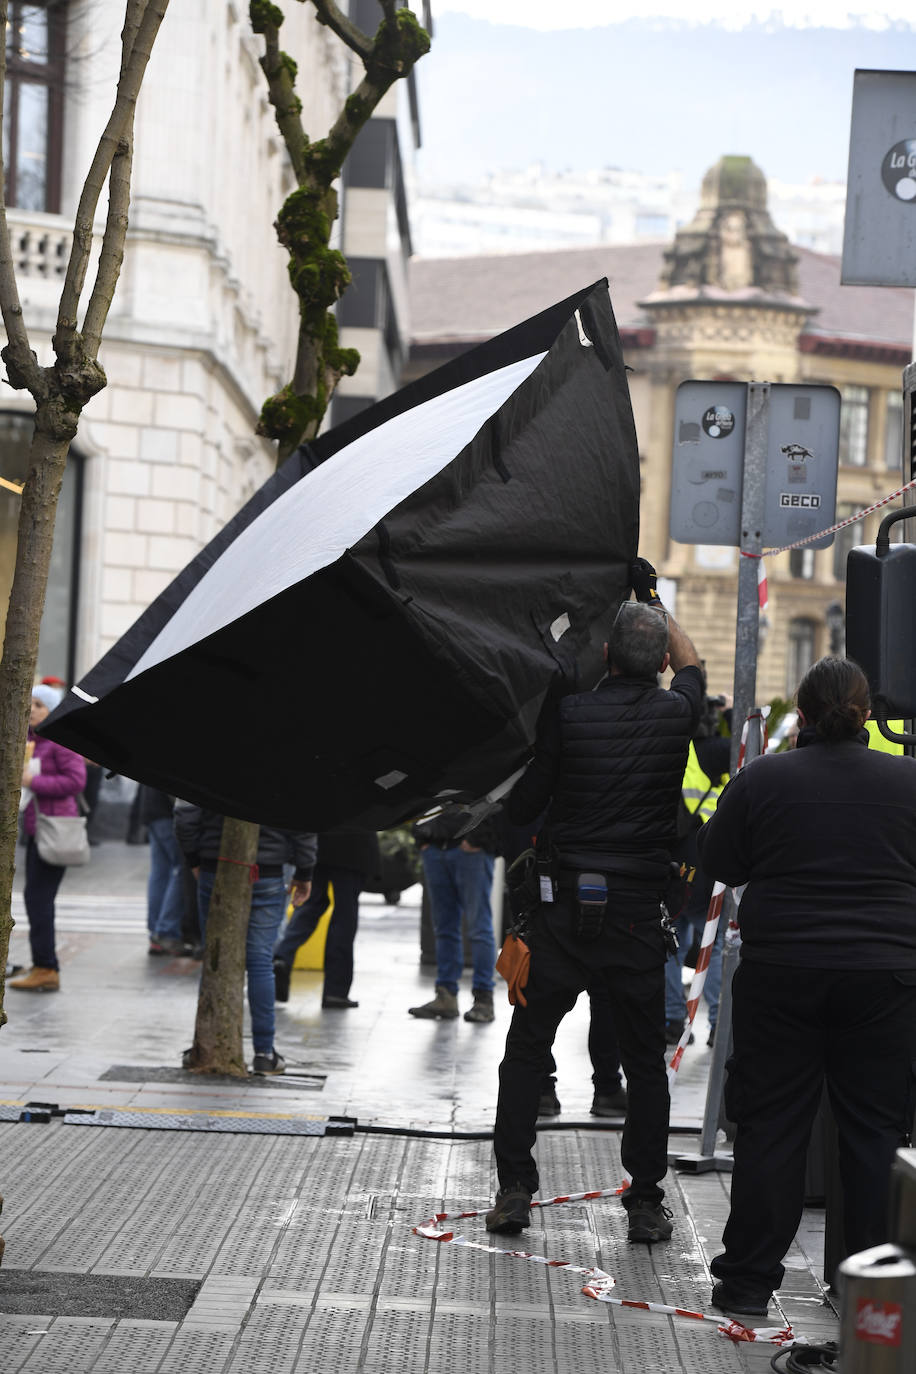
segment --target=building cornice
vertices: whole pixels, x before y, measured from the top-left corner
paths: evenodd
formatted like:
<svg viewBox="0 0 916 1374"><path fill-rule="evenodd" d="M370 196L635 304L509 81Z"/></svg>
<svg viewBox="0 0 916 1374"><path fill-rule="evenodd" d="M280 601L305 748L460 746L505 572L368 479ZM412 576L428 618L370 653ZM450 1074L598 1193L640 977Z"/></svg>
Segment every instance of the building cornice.
<svg viewBox="0 0 916 1374"><path fill-rule="evenodd" d="M800 353L839 358L846 358L869 362L891 364L903 367L909 364L912 359L912 348L909 344L809 333L803 333L799 336L798 345Z"/></svg>

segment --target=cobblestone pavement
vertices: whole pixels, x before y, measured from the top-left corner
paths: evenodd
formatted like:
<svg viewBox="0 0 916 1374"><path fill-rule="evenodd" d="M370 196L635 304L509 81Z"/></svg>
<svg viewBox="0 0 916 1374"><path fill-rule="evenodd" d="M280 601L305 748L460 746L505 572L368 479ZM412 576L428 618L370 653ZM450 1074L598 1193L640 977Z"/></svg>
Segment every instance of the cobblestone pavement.
<svg viewBox="0 0 916 1374"><path fill-rule="evenodd" d="M492 1253L418 1238L410 1228L434 1214L487 1206L494 1182L489 1131L509 1005L500 997L495 1025L415 1022L405 1011L431 990L433 970L420 966L416 893L393 909L371 895L362 902L353 1011L321 1011L319 973L295 973L290 1003L278 1010L277 1044L292 1070L284 1080L211 1081L180 1072L180 1051L191 1041L198 965L145 954L145 849L111 841L94 850L90 868L67 872L58 902L63 989L56 996L7 993L9 1024L0 1033L0 1180L7 1251L0 1279L0 1368L6 1373L244 1374L350 1370L477 1374L496 1369L570 1372L586 1366L623 1374L694 1374L767 1369L773 1347L726 1342L710 1324L602 1304L581 1295L582 1277L504 1254L517 1242L498 1237ZM670 1173L666 1188L676 1227L671 1244L628 1247L622 1209L615 1199L543 1208L522 1241L527 1251L613 1274L616 1296L710 1312L708 1258L717 1251L727 1210L728 1175ZM563 1115L538 1134L543 1196L617 1186L622 1178L618 1134L591 1120L586 1007L577 1007L561 1028L556 1054ZM811 1211L790 1254L780 1306L797 1331L814 1340L836 1338L837 1321L822 1289L823 1214ZM709 1056L703 1033L687 1055L673 1093L671 1149L696 1150ZM14 1119L26 1102L136 1114L146 1126L221 1125L220 1131L85 1124L96 1116L27 1123ZM187 1311L179 1320L141 1317L164 1279L192 1280ZM332 1116L356 1118L353 1135L288 1135L289 1123L321 1130ZM26 924L17 898L11 957L27 963ZM2 1300L5 1292L32 1279L36 1310ZM465 1240L490 1243L480 1220L453 1223ZM100 1306L90 1306L85 1275L104 1276ZM139 1282L148 1302L132 1309Z"/></svg>

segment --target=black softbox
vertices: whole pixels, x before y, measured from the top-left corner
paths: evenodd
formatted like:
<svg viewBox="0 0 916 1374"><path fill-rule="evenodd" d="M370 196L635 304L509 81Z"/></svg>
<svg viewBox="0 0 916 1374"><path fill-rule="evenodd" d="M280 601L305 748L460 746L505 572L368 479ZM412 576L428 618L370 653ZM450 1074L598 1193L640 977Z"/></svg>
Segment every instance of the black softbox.
<svg viewBox="0 0 916 1374"><path fill-rule="evenodd" d="M628 585L627 568L638 543L639 466L628 388L606 281L602 281L454 360L298 450L67 696L43 727L45 734L119 773L236 817L295 829L323 829L345 819L383 828L449 799L471 800L497 789L527 758L542 701L554 675L576 658L594 682L600 670L600 644Z"/></svg>

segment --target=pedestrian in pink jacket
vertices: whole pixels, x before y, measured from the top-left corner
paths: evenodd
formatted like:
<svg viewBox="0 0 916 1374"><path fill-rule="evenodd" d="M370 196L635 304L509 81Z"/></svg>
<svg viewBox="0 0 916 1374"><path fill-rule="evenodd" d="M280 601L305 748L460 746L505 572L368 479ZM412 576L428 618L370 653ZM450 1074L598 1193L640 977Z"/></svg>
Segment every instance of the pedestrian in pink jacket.
<svg viewBox="0 0 916 1374"><path fill-rule="evenodd" d="M9 981L10 988L28 991L58 991L59 975L55 944L55 899L65 868L45 862L39 854L35 838L37 810L46 815L74 816L78 814L77 796L82 792L86 781L85 762L81 756L50 740L36 735L34 731L59 703L63 694L58 688L41 683L33 688L28 738L31 749L23 772L22 787L31 789L32 797L24 811L24 826L27 838L24 899L29 922L33 966L25 976Z"/></svg>

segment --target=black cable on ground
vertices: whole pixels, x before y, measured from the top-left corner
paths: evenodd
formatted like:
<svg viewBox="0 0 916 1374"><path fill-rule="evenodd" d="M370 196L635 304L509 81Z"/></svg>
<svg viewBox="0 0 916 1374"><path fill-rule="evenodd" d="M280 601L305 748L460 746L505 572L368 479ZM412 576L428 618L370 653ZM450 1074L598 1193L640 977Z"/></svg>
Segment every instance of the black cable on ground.
<svg viewBox="0 0 916 1374"><path fill-rule="evenodd" d="M457 1140L493 1140L493 1131L442 1131L431 1129L355 1124L353 1134L370 1134L432 1139ZM623 1122L613 1123L591 1119L584 1121L537 1123L537 1132L578 1130L623 1131ZM699 1134L697 1127L669 1127L669 1134Z"/></svg>
<svg viewBox="0 0 916 1374"><path fill-rule="evenodd" d="M819 1370L835 1372L839 1370L839 1348L837 1342L831 1341L820 1344L802 1344L796 1343L777 1352L770 1360L770 1366L778 1374L808 1374Z"/></svg>

